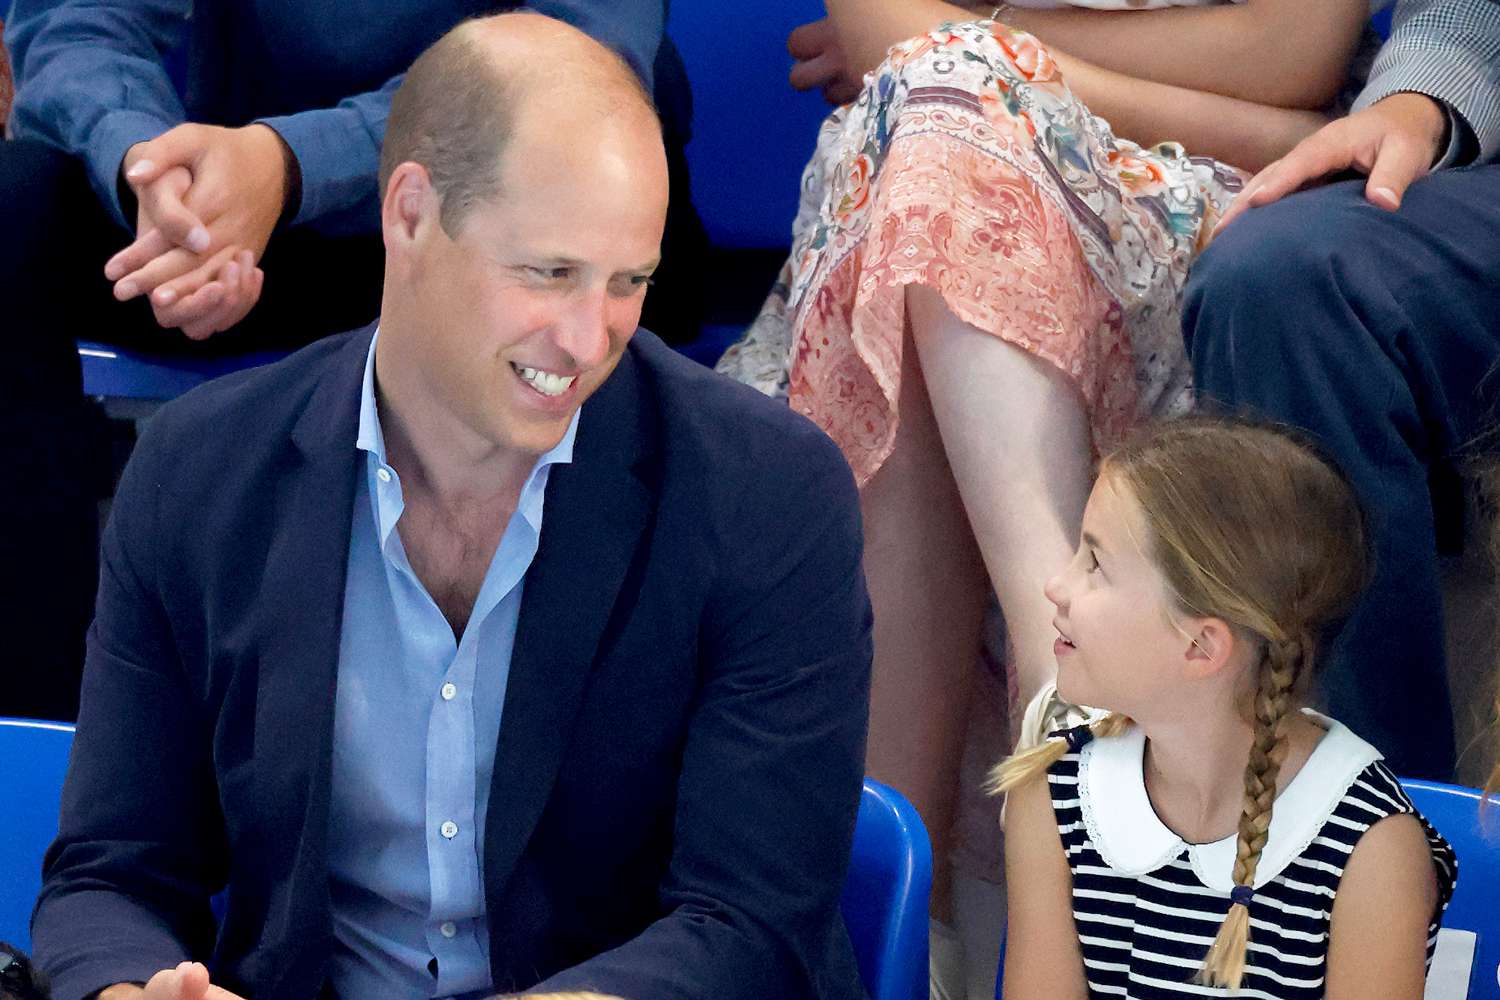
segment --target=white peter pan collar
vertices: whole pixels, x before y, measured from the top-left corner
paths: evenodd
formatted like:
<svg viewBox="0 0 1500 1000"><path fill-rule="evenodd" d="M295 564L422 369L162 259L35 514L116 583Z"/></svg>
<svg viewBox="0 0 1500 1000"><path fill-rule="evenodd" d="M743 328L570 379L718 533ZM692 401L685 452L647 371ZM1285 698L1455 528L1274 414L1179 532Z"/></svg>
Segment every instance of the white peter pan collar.
<svg viewBox="0 0 1500 1000"><path fill-rule="evenodd" d="M1237 836L1233 835L1209 844L1190 845L1161 822L1149 800L1144 782L1143 759L1146 733L1137 725L1121 736L1094 740L1082 749L1079 770L1080 804L1090 839L1107 864L1123 875L1137 876L1156 870L1186 850L1196 875L1207 888L1226 893L1232 889ZM1277 795L1266 845L1259 862L1254 885L1257 889L1271 881L1309 846L1357 776L1382 754L1343 725L1308 709L1302 711L1327 730L1290 784Z"/></svg>

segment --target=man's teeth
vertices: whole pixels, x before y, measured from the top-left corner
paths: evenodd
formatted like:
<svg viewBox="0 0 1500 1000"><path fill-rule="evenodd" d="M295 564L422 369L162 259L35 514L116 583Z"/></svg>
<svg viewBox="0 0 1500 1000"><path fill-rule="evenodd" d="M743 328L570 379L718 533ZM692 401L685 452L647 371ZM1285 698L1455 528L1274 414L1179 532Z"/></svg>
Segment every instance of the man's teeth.
<svg viewBox="0 0 1500 1000"><path fill-rule="evenodd" d="M565 391L573 384L577 376L563 376L528 367L516 365L515 368L522 379L544 394L551 396L559 395Z"/></svg>

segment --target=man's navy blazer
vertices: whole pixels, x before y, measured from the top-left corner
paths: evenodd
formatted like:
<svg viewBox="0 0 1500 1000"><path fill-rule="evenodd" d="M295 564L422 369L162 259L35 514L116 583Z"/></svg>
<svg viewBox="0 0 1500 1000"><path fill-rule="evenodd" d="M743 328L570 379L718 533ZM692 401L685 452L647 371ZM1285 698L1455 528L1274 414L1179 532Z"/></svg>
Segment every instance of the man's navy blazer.
<svg viewBox="0 0 1500 1000"><path fill-rule="evenodd" d="M594 988L636 1000L860 997L852 950L837 911L862 777L871 644L856 490L840 452L807 420L682 358L640 331L614 372L582 408L573 463L551 469L540 548L527 576L500 733L482 861L494 987L499 991ZM248 997L302 1000L327 993L331 932L327 850L336 672L353 499L364 456L355 446L361 380L371 329L321 341L281 363L214 382L165 407L151 420L123 477L105 539L96 619L90 633L80 719L63 800L60 835L50 851L32 931L39 964L53 977L57 1000L74 1000L115 981L142 981L188 957L211 961L217 983ZM209 898L227 886L227 911L216 931Z"/></svg>

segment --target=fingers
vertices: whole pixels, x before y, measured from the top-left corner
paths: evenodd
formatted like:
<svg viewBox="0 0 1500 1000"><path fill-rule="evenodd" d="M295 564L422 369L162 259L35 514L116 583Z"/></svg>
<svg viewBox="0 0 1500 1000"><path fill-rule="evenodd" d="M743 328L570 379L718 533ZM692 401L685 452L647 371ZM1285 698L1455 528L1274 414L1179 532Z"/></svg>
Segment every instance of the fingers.
<svg viewBox="0 0 1500 1000"><path fill-rule="evenodd" d="M174 968L156 973L148 982L145 988L145 996L152 1000L203 1000L209 991L209 973L204 965L194 962L183 962Z"/></svg>
<svg viewBox="0 0 1500 1000"><path fill-rule="evenodd" d="M1285 156L1269 165L1251 179L1215 228L1215 236L1249 209L1270 204L1331 174L1347 169L1357 162L1357 152L1352 145L1340 139L1337 123L1322 130L1300 143Z"/></svg>
<svg viewBox="0 0 1500 1000"><path fill-rule="evenodd" d="M1210 236L1210 240L1217 235L1250 207L1250 200L1258 189L1259 184L1268 172L1274 169L1279 161L1276 161L1252 178L1235 198L1229 209L1222 215Z"/></svg>
<svg viewBox="0 0 1500 1000"><path fill-rule="evenodd" d="M176 167L148 183L131 183L142 210L160 232L173 244L200 254L209 248L210 235L200 218L184 204L183 197L191 183L191 175L184 167Z"/></svg>
<svg viewBox="0 0 1500 1000"><path fill-rule="evenodd" d="M798 26L788 35L787 50L796 60L807 60L817 56L830 47L834 40L834 32L831 24L826 17L821 19Z"/></svg>
<svg viewBox="0 0 1500 1000"><path fill-rule="evenodd" d="M825 52L809 59L798 60L789 72L789 82L794 89L804 91L822 87L836 82L841 70L841 62L835 53Z"/></svg>
<svg viewBox="0 0 1500 1000"><path fill-rule="evenodd" d="M153 307L169 306L172 301L194 291L205 282L212 279L225 262L233 256L238 248L226 247L207 259L180 248L172 248L135 271L128 274L116 284L115 297L122 302L141 294L151 294Z"/></svg>
<svg viewBox="0 0 1500 1000"><path fill-rule="evenodd" d="M104 268L105 278L118 283L124 277L142 268L151 261L167 252L173 245L161 231L153 227L137 237L135 241L108 260ZM122 288L118 284L114 293L121 302L133 297L142 290L137 287Z"/></svg>
<svg viewBox="0 0 1500 1000"><path fill-rule="evenodd" d="M201 340L232 327L243 319L258 300L263 287L264 273L254 265L253 255L248 251L242 251L226 266L218 279L209 283L182 303L183 314L173 325L179 326L189 339Z"/></svg>
<svg viewBox="0 0 1500 1000"><path fill-rule="evenodd" d="M1399 208L1405 192L1413 182L1427 173L1431 160L1431 151L1422 145L1408 141L1400 137L1390 136L1382 143L1376 154L1365 189L1366 198L1379 207L1393 211Z"/></svg>
<svg viewBox="0 0 1500 1000"><path fill-rule="evenodd" d="M1318 133L1297 146L1292 151L1257 175L1250 201L1252 206L1268 204L1296 191L1309 184L1329 175L1349 168L1355 162L1353 151L1346 145Z"/></svg>
<svg viewBox="0 0 1500 1000"><path fill-rule="evenodd" d="M202 150L202 140L199 128L189 124L175 127L151 140L134 144L127 152L130 163L125 172L125 178L133 187L153 183L175 167L191 167Z"/></svg>
<svg viewBox="0 0 1500 1000"><path fill-rule="evenodd" d="M231 287L229 269L234 263L239 248L229 247L222 250L194 269L163 283L151 293L151 303L159 324L166 328L178 327L201 318L208 304L201 298L194 299L206 290L208 285L217 283L221 286L217 293L212 293L207 297L215 299Z"/></svg>

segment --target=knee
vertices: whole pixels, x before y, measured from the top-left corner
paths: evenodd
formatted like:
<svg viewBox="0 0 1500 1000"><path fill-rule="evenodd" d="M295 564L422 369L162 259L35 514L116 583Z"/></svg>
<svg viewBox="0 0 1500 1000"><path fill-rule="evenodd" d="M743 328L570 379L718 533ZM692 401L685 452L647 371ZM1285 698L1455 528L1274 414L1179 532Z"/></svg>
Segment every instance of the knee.
<svg viewBox="0 0 1500 1000"><path fill-rule="evenodd" d="M1291 360L1340 342L1338 350L1347 350L1354 331L1335 331L1324 327L1347 324L1349 316L1367 315L1369 303L1384 290L1388 278L1380 261L1369 253L1370 234L1361 234L1373 209L1364 203L1357 184L1342 184L1299 195L1247 212L1222 232L1194 264L1184 293L1183 331L1200 385L1211 392L1231 372L1260 372L1270 376Z"/></svg>

